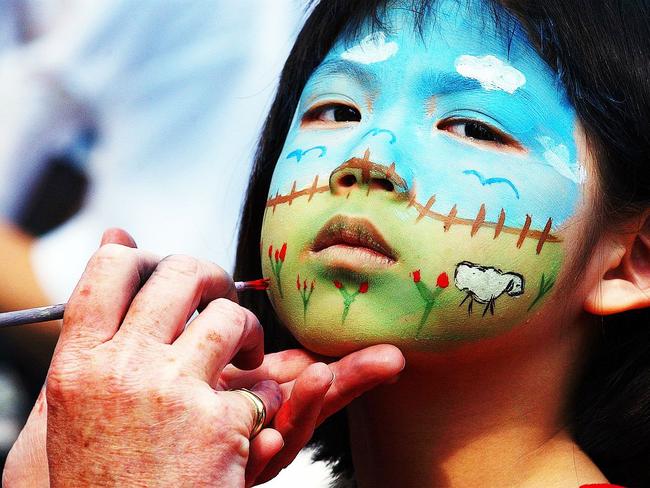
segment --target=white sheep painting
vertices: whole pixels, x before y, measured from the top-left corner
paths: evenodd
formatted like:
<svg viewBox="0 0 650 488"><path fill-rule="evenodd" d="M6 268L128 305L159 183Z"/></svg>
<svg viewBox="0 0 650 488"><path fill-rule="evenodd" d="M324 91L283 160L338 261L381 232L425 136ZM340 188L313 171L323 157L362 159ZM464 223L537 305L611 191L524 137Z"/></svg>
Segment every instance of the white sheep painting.
<svg viewBox="0 0 650 488"><path fill-rule="evenodd" d="M520 274L512 272L504 272L496 268L478 265L464 260L456 266L454 277L456 287L467 294L460 304L462 306L469 298L468 313L472 313L473 302L484 304L483 317L489 311L493 316L496 299L505 293L512 297L521 296L524 292L524 277Z"/></svg>

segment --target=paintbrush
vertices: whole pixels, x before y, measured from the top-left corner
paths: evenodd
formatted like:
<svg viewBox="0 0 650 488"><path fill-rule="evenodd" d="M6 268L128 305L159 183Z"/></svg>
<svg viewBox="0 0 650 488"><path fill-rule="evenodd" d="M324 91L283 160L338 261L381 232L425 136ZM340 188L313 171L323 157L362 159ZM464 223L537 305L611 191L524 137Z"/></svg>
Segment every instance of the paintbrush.
<svg viewBox="0 0 650 488"><path fill-rule="evenodd" d="M16 326L62 319L66 304L60 304L21 310L2 313L0 313L0 328ZM241 292L251 290L266 290L269 286L270 278L262 278L256 280L235 282L235 288L237 292Z"/></svg>

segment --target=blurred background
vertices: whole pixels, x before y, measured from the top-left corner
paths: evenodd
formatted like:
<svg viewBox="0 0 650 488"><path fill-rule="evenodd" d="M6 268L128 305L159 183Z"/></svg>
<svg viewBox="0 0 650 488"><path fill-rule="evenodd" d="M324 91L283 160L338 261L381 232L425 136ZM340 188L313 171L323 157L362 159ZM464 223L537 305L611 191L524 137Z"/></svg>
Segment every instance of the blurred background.
<svg viewBox="0 0 650 488"><path fill-rule="evenodd" d="M118 226L130 231L140 246L162 255L184 253L213 261L231 271L236 247L236 228L257 138L276 87L278 75L305 16L306 0L0 0L0 270L0 312L66 301L106 228ZM0 455L3 463L42 385L60 325L44 324L0 331Z"/></svg>

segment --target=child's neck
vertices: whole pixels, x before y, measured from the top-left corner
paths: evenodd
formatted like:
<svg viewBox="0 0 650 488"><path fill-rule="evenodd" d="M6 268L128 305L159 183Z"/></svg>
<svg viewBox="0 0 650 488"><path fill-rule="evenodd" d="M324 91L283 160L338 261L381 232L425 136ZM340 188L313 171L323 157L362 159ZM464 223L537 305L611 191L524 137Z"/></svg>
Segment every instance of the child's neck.
<svg viewBox="0 0 650 488"><path fill-rule="evenodd" d="M486 486L531 487L576 487L582 483L606 481L590 460L573 443L564 428L564 403L572 386L572 375L579 367L573 359L582 355L578 345L584 341L565 336L552 341L532 341L529 347L509 351L507 341L501 340L498 348L483 344L469 347L465 350L427 359L410 357L398 383L381 387L359 399L349 408L351 441L357 480L360 488L380 487L475 487ZM546 347L536 347L535 342Z"/></svg>

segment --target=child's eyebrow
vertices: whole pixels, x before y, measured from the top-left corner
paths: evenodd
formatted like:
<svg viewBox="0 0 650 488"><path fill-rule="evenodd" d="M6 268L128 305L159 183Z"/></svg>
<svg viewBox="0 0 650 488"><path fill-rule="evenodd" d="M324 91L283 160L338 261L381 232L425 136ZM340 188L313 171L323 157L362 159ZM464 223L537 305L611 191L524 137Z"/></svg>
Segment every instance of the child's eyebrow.
<svg viewBox="0 0 650 488"><path fill-rule="evenodd" d="M357 64L346 60L338 60L334 59L323 62L314 72L314 76L343 75L354 79L365 87L372 89L377 87L378 83L376 75L368 70Z"/></svg>
<svg viewBox="0 0 650 488"><path fill-rule="evenodd" d="M425 98L429 98L439 96L459 94L471 92L482 92L488 94L493 93L495 94L506 93L521 103L526 103L532 109L540 110L543 105L538 97L524 87L517 88L514 93L508 93L497 88L494 89L486 88L477 80L463 76L455 72L443 72L436 70L426 70L421 76L416 86L421 96Z"/></svg>
<svg viewBox="0 0 650 488"><path fill-rule="evenodd" d="M443 72L431 70L424 73L421 78L420 83L421 88L433 94L438 94L443 95L471 91L482 90L484 89L478 81L463 76L457 73L447 72Z"/></svg>

